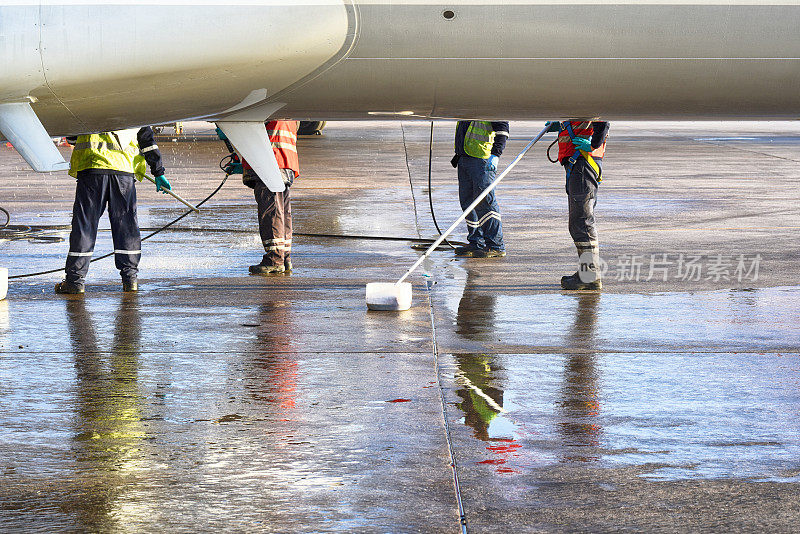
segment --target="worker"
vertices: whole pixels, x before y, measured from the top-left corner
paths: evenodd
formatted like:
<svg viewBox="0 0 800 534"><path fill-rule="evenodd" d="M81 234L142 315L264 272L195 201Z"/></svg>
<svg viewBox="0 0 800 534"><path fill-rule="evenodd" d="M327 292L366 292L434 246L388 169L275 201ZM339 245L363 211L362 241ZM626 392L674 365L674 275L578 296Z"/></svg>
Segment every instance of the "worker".
<svg viewBox="0 0 800 534"><path fill-rule="evenodd" d="M84 292L84 283L95 244L99 220L107 205L110 220L116 267L121 272L123 292L138 291L137 278L141 244L137 215L137 206L134 176L141 182L146 171L145 160L155 178L157 191L165 192L171 187L164 174L161 155L155 142L152 127L113 131L67 138L74 146L71 158L69 175L77 179L69 250L66 261L65 279L55 286L55 293L78 294Z"/></svg>
<svg viewBox="0 0 800 534"><path fill-rule="evenodd" d="M243 173L243 184L253 189L257 205L260 235L265 252L260 263L249 267L249 273L257 275L272 275L292 271L291 251L292 237L292 221L290 197L290 187L299 173L299 162L297 150L297 139L298 121L268 121L265 126L286 188L283 192L271 192L245 160L241 160L241 167L234 160L225 169L228 174ZM217 132L221 139L226 140L224 135L218 128Z"/></svg>
<svg viewBox="0 0 800 534"><path fill-rule="evenodd" d="M569 212L568 227L579 257L579 270L575 273L561 278L562 289L573 290L596 290L602 288L601 274L599 268L599 248L594 216L598 187L602 177L602 160L604 155L609 128L609 122L572 120L559 123L553 122L547 123L553 131L558 131L558 161L565 167Z"/></svg>
<svg viewBox="0 0 800 534"><path fill-rule="evenodd" d="M459 197L462 210L466 210L472 203L495 179L499 158L502 154L509 134L509 122L469 121L458 121L455 136L455 156L450 162L458 171ZM465 257L485 258L504 257L506 253L503 241L501 218L497 201L493 190L467 215L468 245L455 248L455 255Z"/></svg>

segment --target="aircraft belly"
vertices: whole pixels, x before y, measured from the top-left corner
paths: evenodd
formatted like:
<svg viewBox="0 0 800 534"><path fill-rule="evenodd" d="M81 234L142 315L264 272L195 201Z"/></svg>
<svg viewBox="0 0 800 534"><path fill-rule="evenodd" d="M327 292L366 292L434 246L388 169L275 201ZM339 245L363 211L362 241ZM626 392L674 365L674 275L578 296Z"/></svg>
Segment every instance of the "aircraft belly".
<svg viewBox="0 0 800 534"><path fill-rule="evenodd" d="M329 0L313 7L264 1L264 5L230 6L150 5L47 5L42 7L42 59L49 85L57 96L80 121L83 129L102 130L150 123L156 116L163 122L217 113L238 104L255 91L270 96L316 70L339 51L347 35L348 23L344 3ZM74 129L76 124L52 124L56 130Z"/></svg>
<svg viewBox="0 0 800 534"><path fill-rule="evenodd" d="M489 5L464 4L460 5L360 4L360 37L350 55L322 77L293 93L285 111L307 118L367 118L366 111L413 113L425 116L523 119L534 117L599 116L614 118L677 117L698 118L742 117L763 118L800 118L800 31L800 5L748 5L738 1L705 5L681 3L599 3L582 6L558 1L543 4L502 2ZM455 12L451 21L442 16L446 9Z"/></svg>
<svg viewBox="0 0 800 534"><path fill-rule="evenodd" d="M39 21L39 11L38 6L2 6L0 10L0 102L21 101L35 90L46 86L40 59L38 33Z"/></svg>

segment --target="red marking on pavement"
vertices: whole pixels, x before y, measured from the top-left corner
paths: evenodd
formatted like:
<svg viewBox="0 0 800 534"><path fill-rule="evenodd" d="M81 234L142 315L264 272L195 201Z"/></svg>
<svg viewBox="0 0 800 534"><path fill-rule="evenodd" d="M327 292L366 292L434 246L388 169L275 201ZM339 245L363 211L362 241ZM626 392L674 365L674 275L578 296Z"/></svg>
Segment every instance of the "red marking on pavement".
<svg viewBox="0 0 800 534"><path fill-rule="evenodd" d="M411 399L397 398L399 399L395 399L387 401L388 402L394 403L407 402L411 402Z"/></svg>
<svg viewBox="0 0 800 534"><path fill-rule="evenodd" d="M515 443L513 444L505 445L501 445L487 446L486 449L493 452L500 454L504 454L513 452L522 447L520 444Z"/></svg>
<svg viewBox="0 0 800 534"><path fill-rule="evenodd" d="M482 461L476 463L480 464L499 465L506 463L506 459L500 458L496 458L498 459L489 459Z"/></svg>
<svg viewBox="0 0 800 534"><path fill-rule="evenodd" d="M501 474L518 474L519 472L520 471L511 468L505 467L501 467L496 470L496 471Z"/></svg>

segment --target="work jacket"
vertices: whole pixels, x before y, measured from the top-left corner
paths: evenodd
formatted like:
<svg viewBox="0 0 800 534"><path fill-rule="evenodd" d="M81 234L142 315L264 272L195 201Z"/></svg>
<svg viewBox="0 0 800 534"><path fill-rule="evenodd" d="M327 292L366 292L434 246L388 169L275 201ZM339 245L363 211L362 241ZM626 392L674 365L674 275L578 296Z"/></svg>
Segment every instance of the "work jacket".
<svg viewBox="0 0 800 534"><path fill-rule="evenodd" d="M141 182L146 172L146 162L149 166L154 176L159 176L164 174L160 153L154 139L152 130L149 126L139 129L129 129L97 133L68 138L74 147L71 157L69 175L76 178L79 172L91 171L96 173L110 171L117 174L135 175Z"/></svg>
<svg viewBox="0 0 800 534"><path fill-rule="evenodd" d="M574 136L590 139L592 146L592 150L589 154L596 159L602 159L604 155L609 127L608 123L603 121L570 121L573 130ZM559 148L558 159L562 164L575 153L575 146L566 126L568 124L566 121L561 123L561 127L558 137L558 144Z"/></svg>
<svg viewBox="0 0 800 534"><path fill-rule="evenodd" d="M299 160L297 150L297 137L298 121L270 121L266 123L266 128L279 168L284 169L290 169L294 171L295 177L299 175ZM243 160L243 168L247 170L252 168Z"/></svg>
<svg viewBox="0 0 800 534"><path fill-rule="evenodd" d="M456 128L455 141L455 155L465 155L486 160L492 155L501 156L504 149L509 133L508 121L459 121Z"/></svg>

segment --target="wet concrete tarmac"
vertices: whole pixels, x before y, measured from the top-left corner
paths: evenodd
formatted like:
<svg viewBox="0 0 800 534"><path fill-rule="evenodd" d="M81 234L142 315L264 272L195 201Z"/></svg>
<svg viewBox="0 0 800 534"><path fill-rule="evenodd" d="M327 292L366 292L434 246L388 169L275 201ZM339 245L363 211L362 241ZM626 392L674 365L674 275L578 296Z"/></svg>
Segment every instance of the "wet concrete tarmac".
<svg viewBox="0 0 800 534"><path fill-rule="evenodd" d="M84 297L61 297L51 293L57 274L11 281L8 300L0 303L0 528L4 531L102 531L459 532L459 497L469 532L670 531L795 531L800 512L800 304L797 167L800 126L793 124L614 124L598 206L601 252L608 266L604 291L573 294L560 291L557 280L575 266L566 226L563 176L538 146L498 190L509 256L498 260L455 259L448 252L437 252L415 276L415 306L403 313L366 312L364 284L397 279L417 258L408 242L320 237L314 234L402 237L436 236L427 205L427 127L426 123L330 123L324 135L300 139L302 174L293 188L296 231L293 274L266 278L246 276L246 267L260 258L252 197L234 176L208 204L208 209L144 243L139 295L123 295L111 260L93 263ZM12 224L45 227L23 237L0 233L0 264L13 275L63 266L68 218L74 186L68 177L31 174L13 150L0 148L0 205L12 213ZM186 138L160 140L173 186L192 201L201 200L222 178L213 170L224 149L203 124L193 127ZM455 173L449 165L452 123L436 123L432 191L439 226L446 227L458 213ZM139 187L141 226L156 228L183 212L167 198ZM538 123L513 123L507 162L539 128ZM108 230L99 235L97 253L112 250ZM454 492L450 451L456 459L460 493Z"/></svg>

